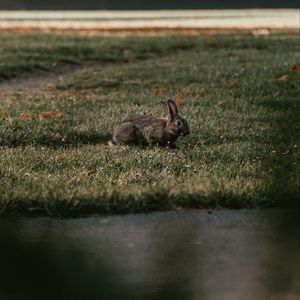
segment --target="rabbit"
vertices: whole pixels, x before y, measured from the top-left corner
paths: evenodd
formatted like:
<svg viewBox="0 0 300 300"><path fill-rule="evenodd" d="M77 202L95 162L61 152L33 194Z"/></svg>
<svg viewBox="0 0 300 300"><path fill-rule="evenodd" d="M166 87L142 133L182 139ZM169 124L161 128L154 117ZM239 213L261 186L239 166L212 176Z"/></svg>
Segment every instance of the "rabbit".
<svg viewBox="0 0 300 300"><path fill-rule="evenodd" d="M124 145L128 144L145 145L149 145L168 146L172 148L176 148L175 142L179 136L185 136L191 133L190 132L188 122L182 117L178 113L177 105L173 100L169 99L166 103L161 101L164 111L167 116L166 118L149 116L147 115L138 115L130 116L119 123L113 134L112 142L111 140L108 145Z"/></svg>

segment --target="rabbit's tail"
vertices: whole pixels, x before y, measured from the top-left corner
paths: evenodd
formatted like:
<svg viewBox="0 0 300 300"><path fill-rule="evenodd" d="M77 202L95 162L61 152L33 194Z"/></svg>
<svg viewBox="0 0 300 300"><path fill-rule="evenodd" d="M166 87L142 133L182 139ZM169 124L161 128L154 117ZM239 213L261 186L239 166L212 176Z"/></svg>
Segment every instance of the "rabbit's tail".
<svg viewBox="0 0 300 300"><path fill-rule="evenodd" d="M116 145L116 144L113 140L109 140L107 144L108 144L108 146L112 147Z"/></svg>

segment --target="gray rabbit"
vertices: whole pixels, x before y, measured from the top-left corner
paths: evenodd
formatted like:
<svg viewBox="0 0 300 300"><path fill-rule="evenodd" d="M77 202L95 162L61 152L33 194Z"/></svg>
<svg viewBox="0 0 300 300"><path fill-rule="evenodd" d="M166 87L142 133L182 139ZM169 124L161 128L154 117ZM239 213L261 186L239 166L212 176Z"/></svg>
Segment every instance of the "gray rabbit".
<svg viewBox="0 0 300 300"><path fill-rule="evenodd" d="M147 115L138 115L130 116L119 123L114 131L112 141L109 142L109 145L123 145L127 144L146 145L154 145L176 147L175 142L179 136L187 136L190 132L188 122L182 117L178 115L178 111L176 103L170 99L166 103L162 101L163 109L167 116L166 118L149 116Z"/></svg>

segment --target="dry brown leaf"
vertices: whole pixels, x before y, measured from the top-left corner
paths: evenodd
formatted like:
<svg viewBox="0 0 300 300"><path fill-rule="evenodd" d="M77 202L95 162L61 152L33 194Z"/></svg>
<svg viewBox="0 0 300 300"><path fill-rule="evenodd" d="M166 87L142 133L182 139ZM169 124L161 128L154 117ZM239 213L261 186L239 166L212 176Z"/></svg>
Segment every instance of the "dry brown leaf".
<svg viewBox="0 0 300 300"><path fill-rule="evenodd" d="M51 111L49 112L42 112L38 113L38 118L39 120L43 120L51 118L60 119L62 117L62 113L58 111L53 112Z"/></svg>
<svg viewBox="0 0 300 300"><path fill-rule="evenodd" d="M240 83L237 81L230 81L230 83L229 81L227 85L230 87L236 87L240 86Z"/></svg>
<svg viewBox="0 0 300 300"><path fill-rule="evenodd" d="M178 97L175 99L175 102L177 106L181 106L185 104L185 102L182 98Z"/></svg>
<svg viewBox="0 0 300 300"><path fill-rule="evenodd" d="M62 117L62 113L58 111L54 112L54 117L58 119L60 119Z"/></svg>
<svg viewBox="0 0 300 300"><path fill-rule="evenodd" d="M289 80L289 76L288 75L284 75L275 79L278 81L287 82Z"/></svg>
<svg viewBox="0 0 300 300"><path fill-rule="evenodd" d="M78 91L72 90L68 92L68 95L72 97L75 97L80 95Z"/></svg>
<svg viewBox="0 0 300 300"><path fill-rule="evenodd" d="M10 112L4 109L0 109L0 118L6 118L10 117Z"/></svg>
<svg viewBox="0 0 300 300"><path fill-rule="evenodd" d="M37 116L39 120L43 120L47 118L49 118L49 116L45 113L38 113L38 116Z"/></svg>
<svg viewBox="0 0 300 300"><path fill-rule="evenodd" d="M156 93L163 94L161 93L166 93L170 90L166 87L158 87L155 89Z"/></svg>
<svg viewBox="0 0 300 300"><path fill-rule="evenodd" d="M52 83L47 83L46 86L47 89L52 90L56 90L56 85Z"/></svg>
<svg viewBox="0 0 300 300"><path fill-rule="evenodd" d="M153 112L147 112L147 116L153 117L152 116L154 115Z"/></svg>
<svg viewBox="0 0 300 300"><path fill-rule="evenodd" d="M60 159L62 159L66 157L66 154L63 153L61 154L54 155L48 158L50 159L47 160L52 161L56 161Z"/></svg>
<svg viewBox="0 0 300 300"><path fill-rule="evenodd" d="M295 72L300 72L300 63L297 63L293 65L292 70Z"/></svg>
<svg viewBox="0 0 300 300"><path fill-rule="evenodd" d="M207 45L212 46L216 45L215 44L215 42L213 38L209 35L206 37L206 41Z"/></svg>
<svg viewBox="0 0 300 300"><path fill-rule="evenodd" d="M30 113L29 113L25 111L23 112L21 112L19 116L20 116L21 119L30 119L31 117Z"/></svg>
<svg viewBox="0 0 300 300"><path fill-rule="evenodd" d="M52 161L56 161L60 158L59 155L55 155L55 156L48 157L50 158L47 160Z"/></svg>

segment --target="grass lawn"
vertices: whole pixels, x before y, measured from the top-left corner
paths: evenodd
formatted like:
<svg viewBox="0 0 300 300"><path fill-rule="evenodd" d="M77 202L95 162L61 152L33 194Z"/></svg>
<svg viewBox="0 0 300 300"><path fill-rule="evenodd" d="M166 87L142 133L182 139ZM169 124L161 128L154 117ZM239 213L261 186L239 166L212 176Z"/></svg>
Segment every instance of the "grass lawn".
<svg viewBox="0 0 300 300"><path fill-rule="evenodd" d="M31 213L41 215L72 216L95 213L122 213L185 208L222 207L235 208L276 207L288 204L300 197L300 73L292 69L293 65L300 62L299 35L285 33L256 37L250 34L215 35L209 37L191 36L144 37L88 37L44 34L4 35L0 36L0 82L9 83L8 79L18 76L30 84L30 76L45 76L69 69L63 77L54 84L20 90L12 89L0 91L0 213L5 214ZM178 108L180 112L190 123L191 135L177 142L179 149L134 146L110 147L106 145L117 122L131 113L152 113L157 116L162 115L160 100L181 98L185 103ZM42 113L50 111L54 112L51 116Z"/></svg>

